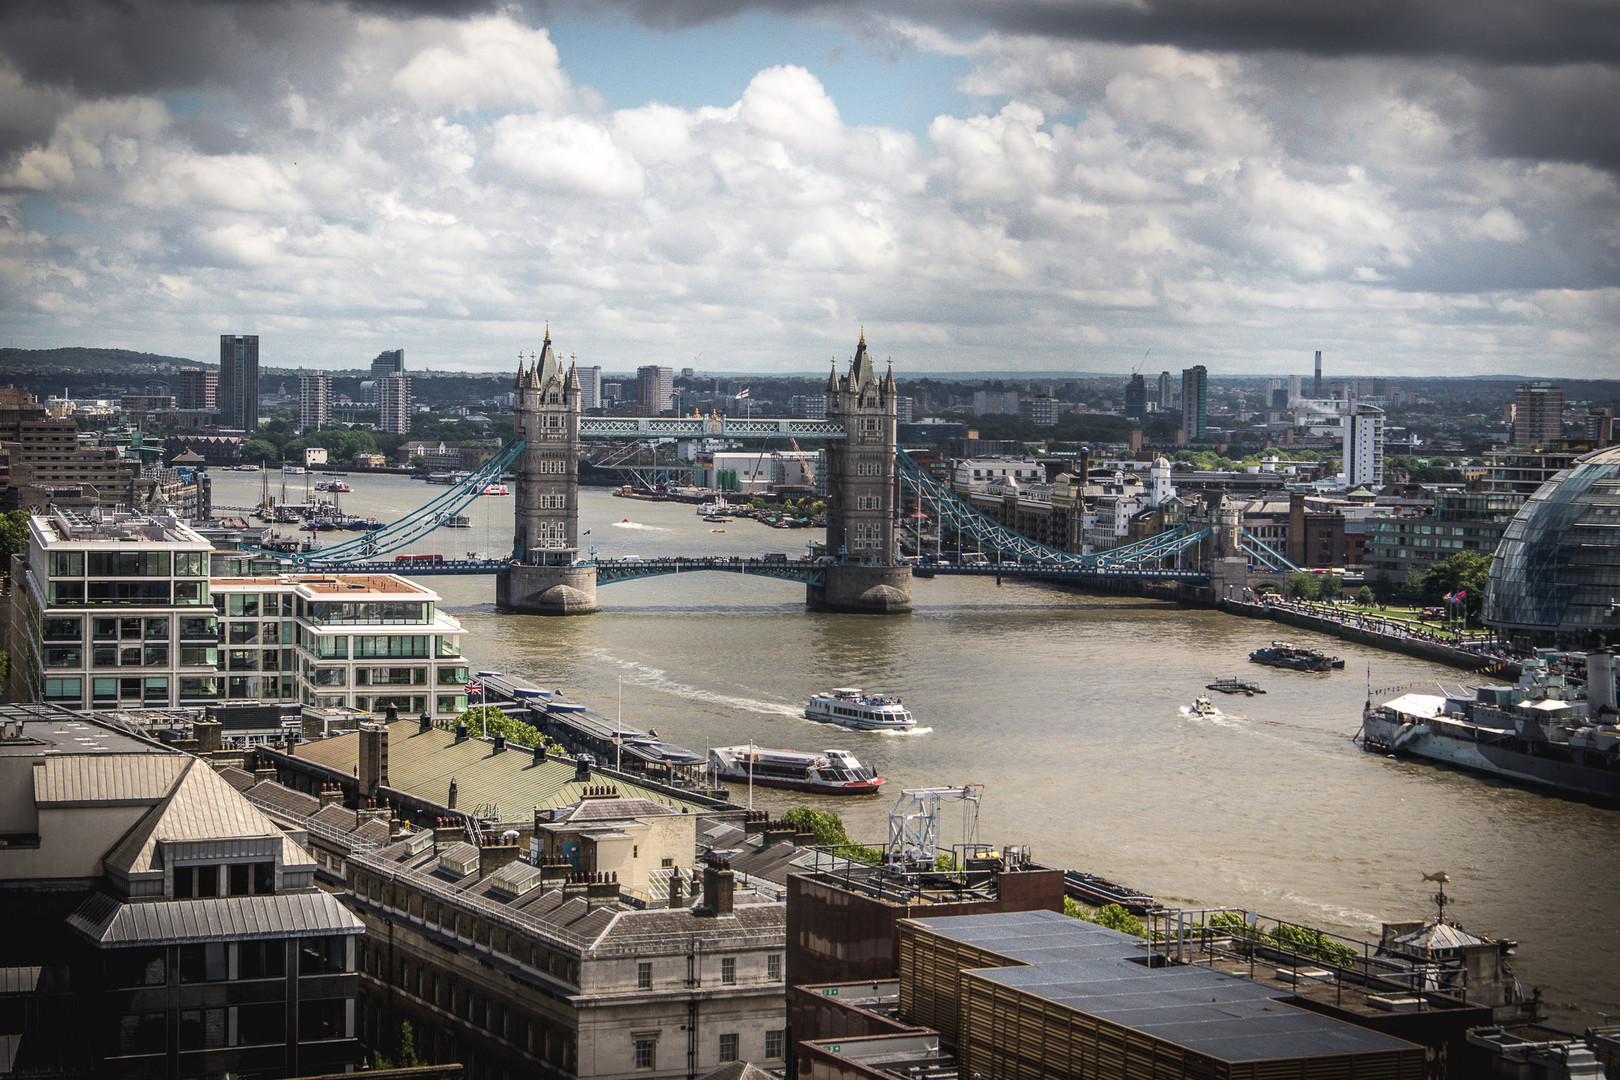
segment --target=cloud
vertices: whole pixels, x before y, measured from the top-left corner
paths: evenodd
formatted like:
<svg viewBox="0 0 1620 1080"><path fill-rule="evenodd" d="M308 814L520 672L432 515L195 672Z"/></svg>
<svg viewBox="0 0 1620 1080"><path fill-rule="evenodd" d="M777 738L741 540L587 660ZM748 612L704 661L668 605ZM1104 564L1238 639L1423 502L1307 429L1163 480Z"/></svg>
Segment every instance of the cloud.
<svg viewBox="0 0 1620 1080"><path fill-rule="evenodd" d="M813 15L860 47L945 54L966 63L961 104L915 132L848 121L857 108L830 93L813 60L762 56L744 86L697 106L639 102L617 109L571 68L535 8L424 3L167 4L130 0L0 13L0 119L0 260L0 314L15 345L118 341L170 352L198 351L199 328L259 327L271 359L343 368L398 345L436 367L499 367L542 318L582 361L623 369L654 358L687 363L697 341L712 366L815 370L862 324L902 370L1000 366L1095 369L1138 358L1143 348L1219 370L1280 370L1319 346L1366 370L1428 364L1575 367L1619 360L1620 194L1612 164L1616 94L1583 99L1583 90L1611 85L1613 66L1561 45L1566 4L1515 53L1500 6L1481 6L1475 46L1451 48L1417 25L1401 40L1345 1L1299 12L1266 2L1167 3L820 5ZM719 20L747 5L591 6L671 26ZM1418 13L1455 21L1455 9L1419 0Z"/></svg>

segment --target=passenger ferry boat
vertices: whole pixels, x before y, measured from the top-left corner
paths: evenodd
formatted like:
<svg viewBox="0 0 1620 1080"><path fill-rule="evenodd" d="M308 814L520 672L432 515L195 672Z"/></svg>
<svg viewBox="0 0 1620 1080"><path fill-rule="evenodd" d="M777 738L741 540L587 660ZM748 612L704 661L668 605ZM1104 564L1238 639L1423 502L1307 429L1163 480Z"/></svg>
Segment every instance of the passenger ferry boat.
<svg viewBox="0 0 1620 1080"><path fill-rule="evenodd" d="M909 730L915 727L915 721L909 711L904 708L899 698L867 693L858 688L835 688L829 691L813 695L806 704L805 715L808 719L832 723L858 730Z"/></svg>
<svg viewBox="0 0 1620 1080"><path fill-rule="evenodd" d="M812 752L744 746L712 748L709 753L709 770L715 779L758 785L819 794L838 795L874 794L885 781L861 763L848 751L834 749Z"/></svg>
<svg viewBox="0 0 1620 1080"><path fill-rule="evenodd" d="M340 493L352 492L353 488L345 482L341 480L324 480L316 483L314 488L318 491Z"/></svg>

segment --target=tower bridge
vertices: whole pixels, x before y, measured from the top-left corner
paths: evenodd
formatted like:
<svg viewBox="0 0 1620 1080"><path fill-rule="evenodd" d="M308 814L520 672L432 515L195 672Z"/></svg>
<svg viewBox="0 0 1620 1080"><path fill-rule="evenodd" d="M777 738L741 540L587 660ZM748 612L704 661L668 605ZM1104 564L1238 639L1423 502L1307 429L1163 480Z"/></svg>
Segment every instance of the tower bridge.
<svg viewBox="0 0 1620 1080"><path fill-rule="evenodd" d="M847 373L840 375L835 364L826 384L826 420L729 418L725 417L584 417L577 368L564 368L553 352L548 330L540 355L526 366L520 358L515 388L516 439L480 469L404 518L354 539L292 557L299 569L389 570L417 574L495 574L498 607L538 615L594 612L598 587L660 575L701 572L749 574L802 583L812 609L885 614L911 610L913 562L899 558L896 531L905 493L932 513L940 528L977 547L971 558L933 561L917 569L922 575L965 574L1094 584L1130 581L1175 582L1209 587L1215 596L1247 584L1250 572L1290 573L1297 570L1286 558L1239 528L1235 512L1220 516L1209 528L1179 527L1125 547L1086 556L1041 544L994 522L940 483L896 447L897 389L891 368L880 378L868 353L863 332ZM797 559L672 557L608 560L580 556L578 465L584 440L665 438L818 439L826 446L827 531L823 557ZM513 546L509 557L444 561L437 556L388 557L452 519L508 468L515 474Z"/></svg>

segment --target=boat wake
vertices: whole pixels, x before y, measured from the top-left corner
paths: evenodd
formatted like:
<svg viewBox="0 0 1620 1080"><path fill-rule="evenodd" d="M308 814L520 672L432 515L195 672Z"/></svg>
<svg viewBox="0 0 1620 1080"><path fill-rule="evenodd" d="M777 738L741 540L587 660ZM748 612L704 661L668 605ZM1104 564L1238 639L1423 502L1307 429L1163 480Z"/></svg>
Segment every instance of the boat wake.
<svg viewBox="0 0 1620 1080"><path fill-rule="evenodd" d="M1189 706L1179 706L1178 712L1182 718L1194 721L1207 723L1213 726L1236 728L1243 727L1242 718L1228 715L1217 709L1210 713L1201 714L1195 711Z"/></svg>
<svg viewBox="0 0 1620 1080"><path fill-rule="evenodd" d="M721 694L680 682L670 677L664 670L634 661L623 660L598 650L593 650L610 664L623 670L636 682L687 700L724 707L766 716L802 716L802 710L792 706L734 695Z"/></svg>
<svg viewBox="0 0 1620 1080"><path fill-rule="evenodd" d="M624 519L619 522L612 523L612 527L630 530L647 531L668 531L662 527L633 522L628 519Z"/></svg>
<svg viewBox="0 0 1620 1080"><path fill-rule="evenodd" d="M881 729L862 729L806 716L801 709L798 713L806 722L841 731L848 731L860 734L873 734L889 737L911 737L932 733L934 728L926 726L918 726L904 730L895 728Z"/></svg>

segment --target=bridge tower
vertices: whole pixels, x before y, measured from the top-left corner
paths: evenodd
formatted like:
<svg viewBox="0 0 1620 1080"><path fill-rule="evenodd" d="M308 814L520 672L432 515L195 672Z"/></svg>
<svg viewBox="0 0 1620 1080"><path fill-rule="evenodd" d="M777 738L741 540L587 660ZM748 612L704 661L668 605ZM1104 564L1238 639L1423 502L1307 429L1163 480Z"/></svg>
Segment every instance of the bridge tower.
<svg viewBox="0 0 1620 1080"><path fill-rule="evenodd" d="M835 364L826 389L827 419L843 421L844 439L827 446L827 553L835 560L825 568L824 586L808 586L807 603L814 609L879 614L905 613L911 611L911 567L898 561L894 535L897 495L894 466L897 441L897 393L891 368L881 381L868 354L863 331L847 377L840 379Z"/></svg>
<svg viewBox="0 0 1620 1080"><path fill-rule="evenodd" d="M596 609L596 571L594 565L575 565L578 554L578 464L580 444L581 385L574 366L565 372L553 353L548 325L540 358L526 369L520 356L514 403L516 437L526 442L516 465L513 563L497 579L497 604L504 609L532 614L581 614Z"/></svg>

